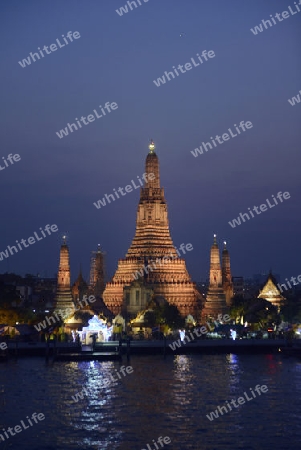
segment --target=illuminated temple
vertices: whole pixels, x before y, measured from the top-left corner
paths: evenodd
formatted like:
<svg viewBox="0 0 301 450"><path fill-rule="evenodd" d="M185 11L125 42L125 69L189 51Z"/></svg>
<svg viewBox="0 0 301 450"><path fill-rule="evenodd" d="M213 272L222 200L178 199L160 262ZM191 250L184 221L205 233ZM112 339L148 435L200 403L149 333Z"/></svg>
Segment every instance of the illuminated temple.
<svg viewBox="0 0 301 450"><path fill-rule="evenodd" d="M270 302L279 309L285 299L281 294L279 290L276 285L277 281L276 280L271 273L270 273L266 282L259 294L258 297L266 300Z"/></svg>
<svg viewBox="0 0 301 450"><path fill-rule="evenodd" d="M136 232L131 245L124 259L119 259L117 269L111 281L106 286L103 296L106 305L115 315L125 311L137 312L144 309L151 296L158 298L163 298L171 304L176 305L183 316L191 314L196 318L198 309L198 303L201 297L190 277L184 260L179 258L170 235L167 206L164 194L164 190L160 185L159 163L154 144L151 140L145 166L145 177L147 181L141 189L136 222ZM138 270L142 274L136 279L135 274ZM152 269L144 270L148 266Z"/></svg>
<svg viewBox="0 0 301 450"><path fill-rule="evenodd" d="M66 242L66 237L64 236L60 251L60 257L59 268L57 278L57 288L55 300L56 302L56 311L69 309L74 312L75 308L71 291L70 282L70 269L69 254L69 250L68 246Z"/></svg>
<svg viewBox="0 0 301 450"><path fill-rule="evenodd" d="M230 265L230 258L227 252L227 259L225 253L223 255L223 271L221 268L219 250L216 238L214 234L214 240L210 254L210 282L205 304L202 314L203 318L217 318L219 314L224 314L228 312L225 290L231 289L230 282L231 278Z"/></svg>
<svg viewBox="0 0 301 450"><path fill-rule="evenodd" d="M231 306L232 298L234 294L233 289L232 274L231 276L230 258L229 253L226 246L226 242L224 240L224 246L222 254L222 282L223 288L226 298L226 302L227 306Z"/></svg>

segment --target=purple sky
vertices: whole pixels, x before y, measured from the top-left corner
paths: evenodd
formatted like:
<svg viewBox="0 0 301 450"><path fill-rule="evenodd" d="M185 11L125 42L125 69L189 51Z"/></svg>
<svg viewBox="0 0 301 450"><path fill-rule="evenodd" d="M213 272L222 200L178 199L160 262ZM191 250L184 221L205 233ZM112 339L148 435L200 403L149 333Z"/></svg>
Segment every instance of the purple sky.
<svg viewBox="0 0 301 450"><path fill-rule="evenodd" d="M68 232L73 281L82 262L84 276L88 277L91 251L100 243L106 254L108 276L112 276L119 258L123 258L134 235L139 189L98 210L93 205L98 199L142 175L150 137L154 139L160 162L161 180L168 204L171 234L175 245L191 242L194 248L186 258L188 268L195 282L208 276L210 245L216 232L220 243L226 238L230 252L233 276L248 275L271 269L283 277L300 275L301 224L300 205L300 134L301 103L292 106L287 102L301 90L301 13L295 14L255 36L249 29L295 4L286 0L150 0L121 17L114 11L126 4L125 0L96 1L12 0L1 3L1 142L0 161L10 153L18 153L22 160L0 171L1 207L0 252L48 224L57 224L59 231L0 263L0 272L13 271L21 274L30 273L52 276L57 270L62 232ZM106 102L117 102L118 109L60 140L56 133L77 117L86 116ZM221 135L241 120L253 122L253 128L195 158L190 152L214 136ZM204 50L214 50L216 57L157 88L152 82L176 65L188 63ZM228 222L255 205L259 206L280 191L291 193L290 199L233 229ZM45 45L49 46L69 31L79 31L80 38L24 68L17 63Z"/></svg>

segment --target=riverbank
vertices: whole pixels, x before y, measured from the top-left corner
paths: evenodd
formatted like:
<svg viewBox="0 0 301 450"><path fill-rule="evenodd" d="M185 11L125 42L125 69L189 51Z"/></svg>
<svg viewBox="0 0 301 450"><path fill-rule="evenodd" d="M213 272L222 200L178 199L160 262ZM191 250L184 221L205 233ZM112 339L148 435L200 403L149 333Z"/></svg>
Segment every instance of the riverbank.
<svg viewBox="0 0 301 450"><path fill-rule="evenodd" d="M90 346L80 346L76 343L64 343L53 341L40 343L8 342L8 348L2 354L2 360L6 358L24 356L43 356L47 357L52 356L58 359L64 359L65 354L68 360L72 360L114 359L118 356L142 355L195 354L210 354L227 353L240 354L273 353L281 351L285 353L287 349L296 348L301 347L300 340L291 341L289 342L283 339L242 339L238 340L222 339L206 339L184 344L180 347L172 350L170 346L173 341L166 340L150 341L131 341L123 342L113 341L96 343L94 347Z"/></svg>

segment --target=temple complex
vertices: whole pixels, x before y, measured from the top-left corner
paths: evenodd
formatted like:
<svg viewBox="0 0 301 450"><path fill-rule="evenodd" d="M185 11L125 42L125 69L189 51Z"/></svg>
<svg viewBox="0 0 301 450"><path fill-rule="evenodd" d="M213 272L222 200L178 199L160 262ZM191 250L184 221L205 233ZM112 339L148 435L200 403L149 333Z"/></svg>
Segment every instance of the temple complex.
<svg viewBox="0 0 301 450"><path fill-rule="evenodd" d="M60 258L58 274L57 279L57 288L56 295L55 299L56 303L55 311L68 309L74 312L75 308L72 296L70 285L70 273L69 250L68 246L66 243L66 237L64 236L60 251Z"/></svg>
<svg viewBox="0 0 301 450"><path fill-rule="evenodd" d="M118 314L129 306L129 311L137 312L145 308L146 299L150 299L150 292L155 297L163 297L171 304L176 305L183 316L191 314L196 317L201 296L198 292L187 271L185 261L179 257L170 235L167 207L163 189L160 185L159 160L152 140L146 160L144 179L145 183L140 192L136 223L136 231L131 245L124 259L119 259L117 269L111 281L106 286L103 296L104 301L108 307L114 314ZM138 278L136 274L138 270L142 274ZM137 284L137 278L141 281Z"/></svg>
<svg viewBox="0 0 301 450"><path fill-rule="evenodd" d="M223 288L226 298L226 303L228 307L231 306L231 301L234 294L233 289L232 277L231 273L230 260L230 256L228 251L226 247L226 243L224 240L224 248L222 254L222 284Z"/></svg>
<svg viewBox="0 0 301 450"><path fill-rule="evenodd" d="M216 238L216 235L214 235L214 242L211 248L210 257L210 280L209 287L204 308L202 312L202 317L206 319L211 317L213 318L217 318L219 314L224 314L228 312L226 301L226 296L223 287L223 280L221 267L220 262L220 257L219 250ZM229 267L230 270L230 264Z"/></svg>
<svg viewBox="0 0 301 450"><path fill-rule="evenodd" d="M266 300L270 302L279 309L282 303L285 299L281 294L279 290L276 285L277 284L277 280L275 279L271 273L270 273L266 282L259 294L257 298L261 298Z"/></svg>

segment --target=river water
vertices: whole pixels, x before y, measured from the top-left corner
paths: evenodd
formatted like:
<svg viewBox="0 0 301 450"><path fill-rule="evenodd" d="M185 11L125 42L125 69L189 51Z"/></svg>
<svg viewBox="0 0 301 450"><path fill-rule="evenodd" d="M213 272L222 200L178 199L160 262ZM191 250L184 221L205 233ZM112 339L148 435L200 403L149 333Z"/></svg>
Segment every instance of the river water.
<svg viewBox="0 0 301 450"><path fill-rule="evenodd" d="M21 358L0 364L0 430L6 441L0 440L0 449L43 450L95 449L100 450L156 450L154 444L160 436L170 438L171 444L156 444L158 449L171 450L230 450L234 449L251 450L276 450L301 448L301 361L294 358L284 358L280 355L225 355L189 355L169 356L165 359L161 356L132 356L128 363L124 358L123 365L133 367L133 372L103 387L102 380L121 368L120 362L58 362L46 364L44 358ZM250 397L250 388L254 389L257 384L268 386L267 392L211 421L205 416L217 408L247 392ZM12 436L6 437L1 430L20 425L21 420L28 425L26 417L35 412L44 413L45 419ZM84 388L88 392L75 402L73 397Z"/></svg>

